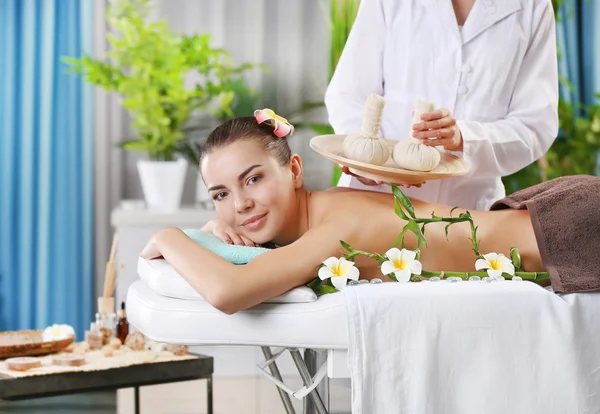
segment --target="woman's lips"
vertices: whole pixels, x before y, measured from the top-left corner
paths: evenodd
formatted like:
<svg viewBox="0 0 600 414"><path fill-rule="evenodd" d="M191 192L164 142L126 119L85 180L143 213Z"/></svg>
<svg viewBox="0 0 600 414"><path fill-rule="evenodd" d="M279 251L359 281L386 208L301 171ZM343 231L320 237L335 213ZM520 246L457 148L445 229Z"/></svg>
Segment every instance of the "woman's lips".
<svg viewBox="0 0 600 414"><path fill-rule="evenodd" d="M262 226L266 220L267 213L263 213L265 214L257 215L253 216L245 220L242 224L242 226L243 226L250 230L256 230Z"/></svg>

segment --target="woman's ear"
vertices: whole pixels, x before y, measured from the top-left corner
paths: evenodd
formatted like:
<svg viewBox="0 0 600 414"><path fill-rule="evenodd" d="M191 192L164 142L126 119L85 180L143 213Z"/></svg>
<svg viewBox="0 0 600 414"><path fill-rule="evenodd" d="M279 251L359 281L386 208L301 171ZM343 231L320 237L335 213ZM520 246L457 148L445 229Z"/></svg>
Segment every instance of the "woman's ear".
<svg viewBox="0 0 600 414"><path fill-rule="evenodd" d="M301 157L297 154L292 154L290 161L290 170L292 174L292 178L294 183L294 186L297 190L303 186L303 167Z"/></svg>

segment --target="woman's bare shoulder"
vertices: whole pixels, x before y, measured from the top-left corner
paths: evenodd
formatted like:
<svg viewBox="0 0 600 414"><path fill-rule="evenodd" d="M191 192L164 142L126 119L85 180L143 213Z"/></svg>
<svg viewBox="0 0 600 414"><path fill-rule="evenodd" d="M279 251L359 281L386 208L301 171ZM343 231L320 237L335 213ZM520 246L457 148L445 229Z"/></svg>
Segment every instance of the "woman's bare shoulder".
<svg viewBox="0 0 600 414"><path fill-rule="evenodd" d="M393 197L391 193L387 193L381 192L356 189L344 187L332 187L326 190L314 192L311 194L317 196L328 202L335 200L345 199L352 200L359 202L365 201L366 202L393 202Z"/></svg>
<svg viewBox="0 0 600 414"><path fill-rule="evenodd" d="M376 214L380 211L394 211L393 197L391 194L371 191L359 190L341 187L335 187L322 191L312 192L310 205L311 213L311 223L316 224L326 221L341 221L346 220L351 216L355 218L363 216L365 217Z"/></svg>

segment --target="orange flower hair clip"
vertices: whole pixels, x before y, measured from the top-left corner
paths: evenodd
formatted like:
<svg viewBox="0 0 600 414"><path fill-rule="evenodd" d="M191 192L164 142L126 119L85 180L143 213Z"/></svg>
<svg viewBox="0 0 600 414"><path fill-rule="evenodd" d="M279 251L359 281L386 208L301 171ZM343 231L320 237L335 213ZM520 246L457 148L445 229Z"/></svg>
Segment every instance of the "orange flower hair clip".
<svg viewBox="0 0 600 414"><path fill-rule="evenodd" d="M278 115L271 109L266 108L259 110L255 110L254 115L258 123L261 124L267 121L274 129L274 134L278 137L282 138L294 133L294 126L290 123L284 118Z"/></svg>

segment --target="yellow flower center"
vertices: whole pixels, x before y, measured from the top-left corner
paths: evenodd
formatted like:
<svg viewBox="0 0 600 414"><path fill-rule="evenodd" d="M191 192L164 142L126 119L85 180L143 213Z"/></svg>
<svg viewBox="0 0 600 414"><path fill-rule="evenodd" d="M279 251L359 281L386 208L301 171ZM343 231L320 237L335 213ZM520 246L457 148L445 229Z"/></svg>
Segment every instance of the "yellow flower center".
<svg viewBox="0 0 600 414"><path fill-rule="evenodd" d="M498 259L497 257L496 259L490 260L489 263L492 269L495 270L502 270L502 265Z"/></svg>
<svg viewBox="0 0 600 414"><path fill-rule="evenodd" d="M338 263L331 268L332 273L336 276L342 276L343 269L341 267L339 263Z"/></svg>
<svg viewBox="0 0 600 414"><path fill-rule="evenodd" d="M408 267L408 261L406 261L401 258L398 259L393 261L393 264L396 269L402 270L406 270Z"/></svg>

